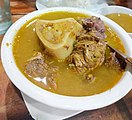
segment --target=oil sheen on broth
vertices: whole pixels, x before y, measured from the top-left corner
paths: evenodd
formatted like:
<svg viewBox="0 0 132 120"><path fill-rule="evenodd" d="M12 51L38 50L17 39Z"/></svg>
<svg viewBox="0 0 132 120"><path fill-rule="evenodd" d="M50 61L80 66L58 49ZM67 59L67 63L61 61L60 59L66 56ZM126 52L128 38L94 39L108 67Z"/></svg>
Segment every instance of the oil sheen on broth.
<svg viewBox="0 0 132 120"><path fill-rule="evenodd" d="M132 15L130 14L123 14L119 13L115 13L113 14L109 14L105 16L107 17L119 24L120 26L126 30L126 31L131 33L132 31Z"/></svg>
<svg viewBox="0 0 132 120"><path fill-rule="evenodd" d="M92 73L96 76L96 78L95 82L91 83L89 83L84 80L83 80L82 76L78 74L74 71L68 68L68 66L66 62L59 62L53 58L49 58L48 61L54 61L54 65L60 66L59 67L59 71L58 71L56 80L57 82L57 90L50 89L49 91L59 94L63 95L74 96L85 96L97 94L105 91L112 88L115 84L119 81L123 74L123 72L114 70L112 69L108 69L104 64L100 67L96 68ZM61 12L53 12L45 14L44 14L33 19L29 21L19 30L14 39L13 50L15 61L19 69L31 82L44 89L44 84L35 80L34 79L27 76L24 72L25 62L32 57L32 55L36 52L42 52L43 50L43 46L41 46L40 41L35 32L35 21L38 19L53 20L63 18L67 18L71 17L76 19L79 17L89 17L86 15L77 13ZM120 51L125 52L124 48L120 40L116 35L111 29L107 27L106 33L108 37L105 40L109 42L109 44L116 48L122 50Z"/></svg>

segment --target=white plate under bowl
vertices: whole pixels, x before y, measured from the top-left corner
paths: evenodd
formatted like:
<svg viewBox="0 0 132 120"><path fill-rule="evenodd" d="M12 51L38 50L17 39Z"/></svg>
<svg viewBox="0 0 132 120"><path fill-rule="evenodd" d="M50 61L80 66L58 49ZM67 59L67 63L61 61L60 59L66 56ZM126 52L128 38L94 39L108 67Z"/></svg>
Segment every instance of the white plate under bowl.
<svg viewBox="0 0 132 120"><path fill-rule="evenodd" d="M10 79L18 89L19 89L28 96L37 101L46 105L61 109L68 110L80 110L78 111L85 110L91 110L101 108L109 105L117 101L123 97L131 90L132 86L132 75L127 70L124 74L118 83L112 88L102 93L90 96L80 97L74 97L59 95L42 89L31 82L22 74L16 65L15 61L14 60L12 48L12 44L14 40L14 37L19 29L29 20L30 20L36 16L46 13L50 12L61 11L73 12L86 14L88 15L100 17L104 22L106 24L117 33L117 34L122 41L125 47L128 56L132 57L132 49L131 44L132 46L132 41L129 35L117 24L111 20L101 15L96 14L83 9L75 8L71 8L67 7L63 8L64 7L60 7L56 8L51 8L33 12L21 18L12 25L7 32L4 37L2 43L1 49L1 53L2 63L6 72ZM6 46L8 42L9 46Z"/></svg>
<svg viewBox="0 0 132 120"><path fill-rule="evenodd" d="M50 7L59 7L57 6L62 7L73 7L86 9L90 11L96 12L102 8L107 7L108 5L106 1L102 1L102 3L99 3L99 0L93 0L95 1L88 0L82 1L84 0L80 1L82 0L71 0L72 1L68 0L70 1L64 0L59 0L61 1L52 0L54 1L50 0L49 3L48 1L44 0L36 0L36 7L39 11L40 10ZM48 3L49 5L46 4L46 3L47 1ZM74 2L76 1L76 3Z"/></svg>

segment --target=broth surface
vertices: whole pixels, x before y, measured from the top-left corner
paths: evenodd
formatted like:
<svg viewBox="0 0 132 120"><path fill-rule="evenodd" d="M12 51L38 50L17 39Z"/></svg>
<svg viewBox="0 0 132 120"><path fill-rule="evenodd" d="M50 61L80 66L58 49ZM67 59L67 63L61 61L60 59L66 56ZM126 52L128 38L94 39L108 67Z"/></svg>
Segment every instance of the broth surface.
<svg viewBox="0 0 132 120"><path fill-rule="evenodd" d="M120 14L115 13L113 14L109 14L105 16L116 22L117 23L128 32L132 32L132 15L131 14L127 15L129 14L124 14L118 13Z"/></svg>
<svg viewBox="0 0 132 120"><path fill-rule="evenodd" d="M97 94L105 91L112 88L115 84L119 81L123 74L123 72L108 68L103 64L102 66L97 68L93 71L92 72L96 77L96 78L95 82L91 83L89 83L84 80L83 80L82 76L78 74L73 70L69 69L68 64L65 62L59 62L55 59L51 58L46 59L53 62L53 65L55 65L59 66L59 71L58 71L56 80L57 82L57 90L50 89L49 91L59 94L71 96L85 96ZM35 52L42 52L43 48L37 35L36 36L35 27L35 21L38 19L54 20L56 19L72 17L73 18L84 17L88 17L87 15L75 13L63 12L53 12L45 14L44 14L33 19L29 21L19 30L14 39L13 48L13 53L15 61L17 65L20 70L31 82L44 89L44 83L36 81L35 79L28 76L24 73L24 69L26 61L32 57ZM123 52L125 52L125 51L120 39L117 36L111 29L107 27L106 33L107 37L105 40L108 41L109 44Z"/></svg>

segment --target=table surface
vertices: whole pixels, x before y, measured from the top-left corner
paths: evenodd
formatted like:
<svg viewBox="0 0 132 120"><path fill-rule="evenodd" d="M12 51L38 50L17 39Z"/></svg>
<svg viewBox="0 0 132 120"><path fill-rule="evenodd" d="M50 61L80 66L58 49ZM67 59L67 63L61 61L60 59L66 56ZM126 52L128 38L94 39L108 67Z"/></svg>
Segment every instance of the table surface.
<svg viewBox="0 0 132 120"><path fill-rule="evenodd" d="M33 120L30 115L24 103L19 90L11 83L2 66L1 61L1 57L0 59L0 120ZM132 120L132 89L124 98L114 104L111 105L107 107L96 110L88 111L86 111L75 116L71 118L67 119L68 120ZM36 10L35 4L35 0L11 0L11 8L12 18L13 22L20 18L24 15L28 13ZM122 5L128 7L132 9L132 0L114 0L116 1L110 0L106 0L110 3L108 4L113 4ZM1 45L1 44L3 36L0 36L0 47Z"/></svg>

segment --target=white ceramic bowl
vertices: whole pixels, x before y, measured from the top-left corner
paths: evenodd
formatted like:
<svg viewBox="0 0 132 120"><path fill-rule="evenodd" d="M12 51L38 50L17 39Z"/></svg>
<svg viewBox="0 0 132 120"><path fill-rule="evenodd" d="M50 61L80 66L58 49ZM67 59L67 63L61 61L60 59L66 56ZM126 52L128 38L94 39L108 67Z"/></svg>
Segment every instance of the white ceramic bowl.
<svg viewBox="0 0 132 120"><path fill-rule="evenodd" d="M132 10L128 8L119 6L106 6L108 7L101 8L97 13L101 14L102 15L106 15L114 13L119 13L128 14L132 15ZM128 33L130 36L132 39L132 33Z"/></svg>
<svg viewBox="0 0 132 120"><path fill-rule="evenodd" d="M97 12L100 14L105 15L115 13L121 13L128 14L132 14L132 10L128 8L119 6L109 6L102 8Z"/></svg>
<svg viewBox="0 0 132 120"><path fill-rule="evenodd" d="M131 90L132 86L132 77L131 75L127 70L119 82L111 89L104 92L103 93L91 96L81 97L73 97L60 95L52 93L42 89L39 87L30 82L19 70L16 65L13 56L12 49L12 43L17 32L23 25L24 23L38 15L53 11L60 11L77 12L99 17L112 29L116 32L122 41L125 47L128 56L132 57L132 46L131 48L132 41L128 34L118 25L109 19L103 16L95 14L91 12L84 10L76 8L70 8L67 7L63 8L52 8L33 12L23 17L13 24L9 29L5 35L2 43L1 52L2 62L5 70L7 74L16 87L29 96L35 100L36 100L47 105L58 108L61 108L65 110L90 110L100 108L111 104L117 101L123 97ZM6 43L11 44L11 45L7 46Z"/></svg>

